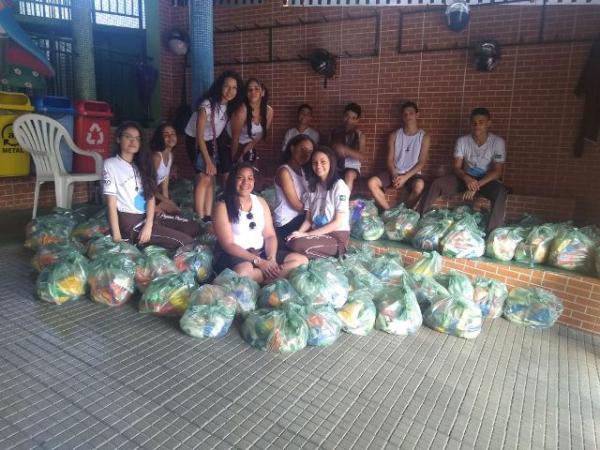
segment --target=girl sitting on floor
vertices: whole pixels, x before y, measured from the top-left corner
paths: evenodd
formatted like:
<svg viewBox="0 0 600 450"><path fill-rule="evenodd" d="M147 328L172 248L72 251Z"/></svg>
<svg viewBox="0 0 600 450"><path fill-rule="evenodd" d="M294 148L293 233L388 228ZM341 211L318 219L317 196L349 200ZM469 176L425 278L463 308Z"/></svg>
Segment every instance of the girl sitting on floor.
<svg viewBox="0 0 600 450"><path fill-rule="evenodd" d="M155 191L156 205L156 213L164 212L170 214L176 214L181 211L174 202L169 198L169 185L170 173L173 161L173 155L172 151L177 143L177 134L175 129L170 123L165 123L156 128L150 144L151 149L153 152L152 157L157 176L157 190Z"/></svg>

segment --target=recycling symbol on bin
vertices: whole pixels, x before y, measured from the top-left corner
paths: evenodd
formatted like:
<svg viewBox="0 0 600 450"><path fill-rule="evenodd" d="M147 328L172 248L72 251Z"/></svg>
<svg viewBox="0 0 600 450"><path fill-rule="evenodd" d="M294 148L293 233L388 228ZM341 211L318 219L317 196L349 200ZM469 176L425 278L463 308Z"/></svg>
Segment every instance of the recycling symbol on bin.
<svg viewBox="0 0 600 450"><path fill-rule="evenodd" d="M86 143L92 145L99 145L103 144L104 140L104 134L101 128L97 122L93 122L87 133L86 138Z"/></svg>

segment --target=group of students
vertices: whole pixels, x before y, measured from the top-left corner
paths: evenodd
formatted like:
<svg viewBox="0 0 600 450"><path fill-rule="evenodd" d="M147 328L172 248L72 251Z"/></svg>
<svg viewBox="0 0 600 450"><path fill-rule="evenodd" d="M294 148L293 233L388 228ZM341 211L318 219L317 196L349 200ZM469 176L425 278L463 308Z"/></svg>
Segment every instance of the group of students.
<svg viewBox="0 0 600 450"><path fill-rule="evenodd" d="M289 271L313 258L339 256L345 253L350 238L349 200L354 183L360 174L361 160L365 155L366 140L358 125L362 111L359 105L351 103L344 108L344 125L332 132L329 146L319 146L319 133L312 128L312 108L305 103L298 108L298 125L286 132L282 155L282 164L276 171L274 182L276 198L272 216L266 200L254 194L256 145L267 136L273 117L266 87L253 77L244 84L235 72L228 71L221 74L202 98L186 129L188 148L198 174L194 194L196 212L201 219L212 221L217 240L214 264L216 272L228 267L261 283L286 276ZM174 126L163 124L155 132L149 149L143 144L141 127L134 122L125 122L117 129L115 156L105 161L103 179L111 235L115 241L125 239L144 245L156 244L172 249L191 243L200 231L198 223L180 216L178 207L169 197L168 183L177 136ZM472 199L478 192L492 201L489 229L495 228L503 222L506 189L500 180L506 155L504 141L488 131L491 121L489 111L477 107L471 114L472 133L458 139L454 154L454 173L437 179L427 186L421 172L427 162L431 137L418 127L418 106L412 102L405 102L401 108L403 126L391 134L388 140L387 170L369 179L368 186L379 207L389 209L383 189L390 187L409 190L407 204L423 212L428 210L439 195L463 191L465 199ZM223 193L213 211L215 178L218 174L224 186Z"/></svg>

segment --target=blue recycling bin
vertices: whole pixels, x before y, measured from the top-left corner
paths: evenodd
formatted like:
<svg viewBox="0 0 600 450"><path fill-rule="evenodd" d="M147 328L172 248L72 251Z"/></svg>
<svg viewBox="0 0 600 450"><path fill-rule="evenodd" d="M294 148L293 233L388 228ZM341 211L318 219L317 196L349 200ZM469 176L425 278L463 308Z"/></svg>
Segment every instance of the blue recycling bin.
<svg viewBox="0 0 600 450"><path fill-rule="evenodd" d="M33 105L36 113L46 115L56 120L64 126L73 138L74 118L75 110L69 98L57 96L40 96L33 98ZM71 173L73 168L73 153L63 140L61 144L60 151L64 167L67 172Z"/></svg>

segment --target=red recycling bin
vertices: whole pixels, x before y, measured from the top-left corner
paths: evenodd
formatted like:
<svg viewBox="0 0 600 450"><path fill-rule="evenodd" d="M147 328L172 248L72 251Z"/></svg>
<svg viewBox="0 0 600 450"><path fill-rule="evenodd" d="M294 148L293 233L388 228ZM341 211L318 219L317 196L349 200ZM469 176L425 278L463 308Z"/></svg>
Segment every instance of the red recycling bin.
<svg viewBox="0 0 600 450"><path fill-rule="evenodd" d="M82 100L75 103L75 109L76 113L74 137L76 145L85 150L95 151L101 154L104 160L110 156L110 120L112 117L112 112L109 104L101 101ZM93 158L75 154L73 160L73 171L76 173L95 173L95 163Z"/></svg>

